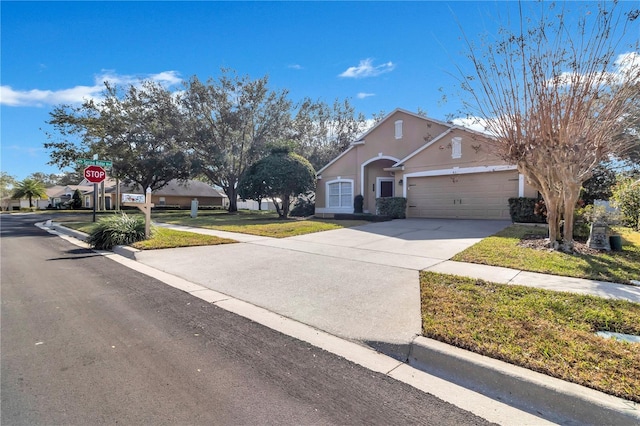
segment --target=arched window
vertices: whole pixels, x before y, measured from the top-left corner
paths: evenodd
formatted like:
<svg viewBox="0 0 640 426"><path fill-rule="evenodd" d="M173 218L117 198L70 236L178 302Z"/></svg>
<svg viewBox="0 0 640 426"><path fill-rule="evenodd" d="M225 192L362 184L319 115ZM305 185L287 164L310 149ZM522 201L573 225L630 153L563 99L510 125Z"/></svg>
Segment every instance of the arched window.
<svg viewBox="0 0 640 426"><path fill-rule="evenodd" d="M332 181L327 182L326 186L327 200L327 207L335 209L353 209L353 179L337 179Z"/></svg>

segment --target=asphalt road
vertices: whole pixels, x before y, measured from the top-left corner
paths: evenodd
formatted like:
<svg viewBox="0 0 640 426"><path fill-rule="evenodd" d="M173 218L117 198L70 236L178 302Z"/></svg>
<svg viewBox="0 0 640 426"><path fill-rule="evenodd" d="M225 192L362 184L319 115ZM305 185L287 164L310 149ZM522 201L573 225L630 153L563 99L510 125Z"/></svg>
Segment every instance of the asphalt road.
<svg viewBox="0 0 640 426"><path fill-rule="evenodd" d="M251 424L305 425L310 424L413 424L456 425L487 424L484 420L421 391L240 317L122 266L94 252L74 246L33 226L47 217L28 215L1 215L0 219L1 289L1 420L2 425L71 424Z"/></svg>

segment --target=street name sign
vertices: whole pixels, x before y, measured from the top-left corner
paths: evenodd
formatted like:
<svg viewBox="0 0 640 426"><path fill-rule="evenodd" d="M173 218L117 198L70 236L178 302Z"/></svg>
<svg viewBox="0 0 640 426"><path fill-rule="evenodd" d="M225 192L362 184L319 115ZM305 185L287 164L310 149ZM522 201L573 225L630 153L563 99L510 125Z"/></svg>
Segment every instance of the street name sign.
<svg viewBox="0 0 640 426"><path fill-rule="evenodd" d="M107 168L111 168L113 164L112 161L104 160L82 159L78 159L76 163L87 166L93 165L102 167Z"/></svg>

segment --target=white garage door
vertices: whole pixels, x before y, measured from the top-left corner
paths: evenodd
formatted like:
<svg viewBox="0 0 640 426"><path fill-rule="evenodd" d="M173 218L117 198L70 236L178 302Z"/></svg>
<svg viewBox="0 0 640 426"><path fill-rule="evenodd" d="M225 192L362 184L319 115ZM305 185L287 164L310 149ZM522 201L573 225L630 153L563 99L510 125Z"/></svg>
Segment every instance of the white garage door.
<svg viewBox="0 0 640 426"><path fill-rule="evenodd" d="M408 217L441 218L481 219L510 219L508 202L509 198L518 196L518 171L507 171L505 172L495 172L428 177L407 178L407 211Z"/></svg>

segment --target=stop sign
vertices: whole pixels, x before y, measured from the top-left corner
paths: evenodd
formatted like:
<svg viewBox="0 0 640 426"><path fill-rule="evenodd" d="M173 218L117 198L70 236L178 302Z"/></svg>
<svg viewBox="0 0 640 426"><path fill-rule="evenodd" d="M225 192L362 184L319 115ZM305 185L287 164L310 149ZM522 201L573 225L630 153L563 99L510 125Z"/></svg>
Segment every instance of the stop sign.
<svg viewBox="0 0 640 426"><path fill-rule="evenodd" d="M84 177L89 181L93 183L99 183L103 181L106 177L106 172L102 167L94 165L90 165L84 169Z"/></svg>

